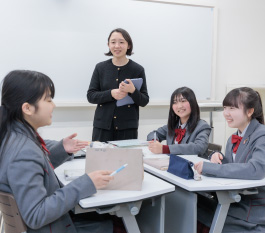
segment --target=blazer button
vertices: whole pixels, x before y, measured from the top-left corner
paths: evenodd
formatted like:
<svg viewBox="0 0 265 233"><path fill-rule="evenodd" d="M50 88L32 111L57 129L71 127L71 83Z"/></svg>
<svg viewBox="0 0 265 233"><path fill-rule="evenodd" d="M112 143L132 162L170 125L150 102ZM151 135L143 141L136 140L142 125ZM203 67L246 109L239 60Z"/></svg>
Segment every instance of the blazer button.
<svg viewBox="0 0 265 233"><path fill-rule="evenodd" d="M118 117L114 116L114 120L115 119Z"/></svg>
<svg viewBox="0 0 265 233"><path fill-rule="evenodd" d="M117 70L120 70L120 68L117 68Z"/></svg>
<svg viewBox="0 0 265 233"><path fill-rule="evenodd" d="M116 80L118 83L118 78Z"/></svg>
<svg viewBox="0 0 265 233"><path fill-rule="evenodd" d="M130 105L128 105L128 108L130 108Z"/></svg>
<svg viewBox="0 0 265 233"><path fill-rule="evenodd" d="M99 106L102 107L102 105Z"/></svg>
<svg viewBox="0 0 265 233"><path fill-rule="evenodd" d="M118 130L118 127L115 127L116 130Z"/></svg>

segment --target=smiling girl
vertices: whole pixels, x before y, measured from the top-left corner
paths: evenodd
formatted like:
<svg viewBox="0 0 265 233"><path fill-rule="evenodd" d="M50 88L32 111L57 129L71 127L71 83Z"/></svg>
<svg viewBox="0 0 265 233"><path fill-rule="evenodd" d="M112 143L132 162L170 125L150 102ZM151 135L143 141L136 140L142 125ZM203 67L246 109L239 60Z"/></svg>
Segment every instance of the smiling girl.
<svg viewBox="0 0 265 233"><path fill-rule="evenodd" d="M244 87L234 89L228 93L223 101L224 110L223 114L227 122L229 127L238 129L228 140L224 157L221 153L213 153L211 157L211 163L207 162L200 162L195 164L195 168L199 173L207 176L240 179L263 179L265 176L265 130L262 103L259 93L248 87ZM260 187L257 194L251 195L241 195L241 201L238 203L233 203L230 207L224 227L223 232L265 232L265 187Z"/></svg>
<svg viewBox="0 0 265 233"><path fill-rule="evenodd" d="M194 92L190 88L186 87L181 87L174 91L171 97L168 121L168 124L148 134L147 140L150 141L149 146L149 150L154 153L177 154L193 155L196 154L200 156L206 156L207 152L208 142L211 129L209 125L205 121L200 119L200 112L199 108ZM160 142L164 140L167 140L167 145L162 145Z"/></svg>
<svg viewBox="0 0 265 233"><path fill-rule="evenodd" d="M147 105L149 101L144 68L127 57L132 55L133 47L133 42L128 32L123 29L119 28L111 32L108 38L108 42L109 52L104 55L113 56L111 59L97 64L92 76L89 88L87 94L87 98L90 103L97 104L94 118L92 140L105 142L107 141L129 139L136 139L138 136L139 114L139 106L143 107ZM128 94L133 100L135 104L131 104L118 107L116 105L117 100L123 99ZM143 78L143 83L140 90L137 90L131 80L129 80L135 78ZM128 83L123 82L127 80Z"/></svg>
<svg viewBox="0 0 265 233"><path fill-rule="evenodd" d="M97 171L85 174L65 186L60 183L54 172L54 169L70 158L68 156L84 147L89 143L74 139L76 133L59 141L44 141L36 131L41 127L52 124L52 113L55 106L52 100L55 93L54 85L51 79L47 76L38 72L17 70L9 73L3 80L0 113L0 191L11 193L14 197L18 206L19 211L24 221L28 228L27 233L48 233L52 232L65 233L73 233L86 231L87 232L112 232L112 223L108 221L100 222L89 222L87 221L83 224L73 222L68 212L76 206L82 198L88 197L94 194L98 188L105 187L108 183L113 178L109 176L112 171Z"/></svg>

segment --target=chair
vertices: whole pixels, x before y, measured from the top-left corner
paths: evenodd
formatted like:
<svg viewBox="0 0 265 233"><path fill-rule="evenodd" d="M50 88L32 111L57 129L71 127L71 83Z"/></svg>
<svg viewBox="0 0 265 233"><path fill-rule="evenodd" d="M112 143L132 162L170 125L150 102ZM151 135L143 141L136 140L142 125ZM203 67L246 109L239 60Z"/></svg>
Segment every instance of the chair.
<svg viewBox="0 0 265 233"><path fill-rule="evenodd" d="M3 223L4 227L4 232L7 233L19 233L24 232L28 229L27 228L20 214L15 200L12 194L3 192L0 192L0 209L2 217L1 224L2 225Z"/></svg>
<svg viewBox="0 0 265 233"><path fill-rule="evenodd" d="M1 210L0 212L0 233L4 233L3 224L3 220Z"/></svg>
<svg viewBox="0 0 265 233"><path fill-rule="evenodd" d="M217 144L211 143L208 144L208 149L207 150L208 156L214 151L218 151L219 152L220 151L221 153L222 146Z"/></svg>
<svg viewBox="0 0 265 233"><path fill-rule="evenodd" d="M206 159L208 159L209 155L214 151L221 151L222 147L221 145L216 144L212 143L208 143L207 154L208 155L200 155L199 157Z"/></svg>

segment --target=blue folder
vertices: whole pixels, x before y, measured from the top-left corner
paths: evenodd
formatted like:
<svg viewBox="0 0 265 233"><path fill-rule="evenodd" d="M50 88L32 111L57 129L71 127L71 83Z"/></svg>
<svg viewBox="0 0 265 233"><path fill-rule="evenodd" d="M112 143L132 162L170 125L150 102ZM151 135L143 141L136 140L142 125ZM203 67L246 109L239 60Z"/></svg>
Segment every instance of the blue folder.
<svg viewBox="0 0 265 233"><path fill-rule="evenodd" d="M120 100L117 100L116 105L117 107L130 104L134 104L134 102L132 98L128 95L127 96ZM134 85L137 90L140 90L141 86L142 86L143 80L142 78L134 78L136 79L131 79L131 81L132 81Z"/></svg>

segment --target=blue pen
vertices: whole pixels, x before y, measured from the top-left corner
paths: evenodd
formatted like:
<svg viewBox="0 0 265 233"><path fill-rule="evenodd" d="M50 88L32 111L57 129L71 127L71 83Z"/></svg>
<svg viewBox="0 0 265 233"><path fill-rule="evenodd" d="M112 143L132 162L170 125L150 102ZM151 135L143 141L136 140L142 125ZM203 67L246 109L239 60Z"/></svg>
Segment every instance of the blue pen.
<svg viewBox="0 0 265 233"><path fill-rule="evenodd" d="M125 164L110 174L110 176L112 176L123 170L128 164Z"/></svg>

